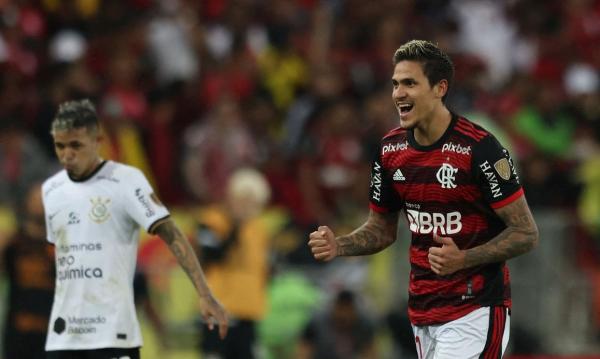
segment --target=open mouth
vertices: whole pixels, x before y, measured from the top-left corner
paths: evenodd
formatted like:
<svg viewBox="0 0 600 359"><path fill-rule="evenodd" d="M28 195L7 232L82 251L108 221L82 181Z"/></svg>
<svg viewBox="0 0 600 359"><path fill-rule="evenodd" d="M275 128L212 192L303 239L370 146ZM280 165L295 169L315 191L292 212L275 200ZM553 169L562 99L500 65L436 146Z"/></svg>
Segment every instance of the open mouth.
<svg viewBox="0 0 600 359"><path fill-rule="evenodd" d="M405 115L409 113L412 109L414 105L412 104L400 104L397 106L399 110L401 115Z"/></svg>

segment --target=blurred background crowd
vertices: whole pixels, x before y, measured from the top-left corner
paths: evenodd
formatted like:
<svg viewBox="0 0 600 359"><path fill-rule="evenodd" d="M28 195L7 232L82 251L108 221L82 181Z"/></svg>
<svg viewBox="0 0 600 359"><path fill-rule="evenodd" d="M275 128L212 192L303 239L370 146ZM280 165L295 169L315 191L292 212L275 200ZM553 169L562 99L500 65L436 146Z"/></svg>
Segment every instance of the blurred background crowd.
<svg viewBox="0 0 600 359"><path fill-rule="evenodd" d="M51 254L19 262L12 252L26 236L41 244L45 236L23 229L40 223L39 207L27 205L28 189L59 169L48 128L59 103L69 99L91 98L96 105L104 125L103 157L140 167L196 247L214 291L233 316L230 348L250 346L258 358L415 358L406 309L408 231L402 222L399 241L384 252L365 258L340 259L328 264L315 263L306 245L308 234L320 224L329 224L338 234L352 229L366 220L370 163L382 135L398 123L391 99L392 54L401 43L414 38L432 40L451 55L456 67L456 77L447 102L450 109L486 127L511 151L542 235L539 249L511 263L514 299L510 352L514 358L531 354L599 354L600 321L600 0L0 0L0 247L3 271L4 345L11 345L11 334L45 329L18 307L26 296L52 290L33 276L14 275L18 269L34 273L52 273ZM194 292L164 245L153 236L144 235L140 242L138 299L145 339L144 358L217 358L214 340L201 327ZM226 358L249 358L248 354L230 352ZM51 250L40 244L37 252Z"/></svg>

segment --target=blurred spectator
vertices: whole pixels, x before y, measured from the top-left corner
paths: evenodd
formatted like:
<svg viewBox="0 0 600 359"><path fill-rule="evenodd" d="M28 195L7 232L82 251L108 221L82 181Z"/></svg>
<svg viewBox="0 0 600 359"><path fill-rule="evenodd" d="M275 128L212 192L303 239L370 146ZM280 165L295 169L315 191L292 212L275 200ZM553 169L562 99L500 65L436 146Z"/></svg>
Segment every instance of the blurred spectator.
<svg viewBox="0 0 600 359"><path fill-rule="evenodd" d="M229 334L224 340L220 340L217 333L213 331L203 331L201 345L203 357L229 359L249 359L257 357L256 338L256 323L264 317L266 310L267 283L269 266L269 233L265 223L261 216L270 198L270 189L266 180L258 171L248 168L236 170L227 181L226 190L226 199L221 205L203 208L200 212L196 242L206 273L208 283L228 312L230 321Z"/></svg>
<svg viewBox="0 0 600 359"><path fill-rule="evenodd" d="M185 191L181 187L180 182L181 174L181 157L182 149L179 140L179 131L175 125L177 120L177 102L179 90L176 85L157 89L148 95L149 104L147 140L148 158L152 173L156 174L156 181L158 193L165 202L178 205L184 202Z"/></svg>
<svg viewBox="0 0 600 359"><path fill-rule="evenodd" d="M8 308L6 321L4 327L4 358L11 359L45 359L45 345L46 335L54 291L55 268L53 246L47 243L40 183L35 183L29 187L21 204L18 217L20 221L18 232L6 243L0 242L0 272L6 272L8 280Z"/></svg>
<svg viewBox="0 0 600 359"><path fill-rule="evenodd" d="M555 84L551 82L547 82L537 88L532 103L526 103L514 117L513 122L518 133L528 140L533 152L537 151L555 158L563 158L567 156L572 146L575 126L575 122L565 110L564 106L561 101L562 96L562 90Z"/></svg>
<svg viewBox="0 0 600 359"><path fill-rule="evenodd" d="M368 187L368 176L360 177L364 173L368 173L367 167L368 159L363 150L361 134L359 128L358 110L353 103L346 101L337 101L324 108L318 115L303 140L302 155L298 170L298 176L304 200L314 218L325 221L329 218L334 218L336 213L346 213L350 218L355 206L363 208L359 203L366 199L368 194L364 191L357 190L362 185Z"/></svg>
<svg viewBox="0 0 600 359"><path fill-rule="evenodd" d="M259 324L260 343L264 346L266 359L289 359L294 358L297 341L302 334L303 329L310 320L313 312L320 305L322 294L300 271L287 271L283 270L274 276L269 285L268 294L269 305L266 317Z"/></svg>
<svg viewBox="0 0 600 359"><path fill-rule="evenodd" d="M192 14L185 12L189 10L182 2L169 2L161 1L158 13L148 22L147 38L150 57L155 69L158 83L163 86L182 81L190 81L199 73L199 60L194 47L195 26L197 25Z"/></svg>
<svg viewBox="0 0 600 359"><path fill-rule="evenodd" d="M372 315L361 310L355 293L342 289L336 296L331 307L322 313L317 314L306 327L300 341L296 358L301 359L373 359L378 358L374 341L375 333L375 328L372 322Z"/></svg>
<svg viewBox="0 0 600 359"><path fill-rule="evenodd" d="M151 185L155 186L156 181L151 169L147 153L143 141L143 134L139 124L135 123L131 118L127 116L124 103L114 96L108 96L103 101L100 111L104 120L102 123L102 140L99 152L102 158L121 162L139 168L147 178Z"/></svg>
<svg viewBox="0 0 600 359"><path fill-rule="evenodd" d="M222 96L207 117L195 123L186 130L184 139L185 149L183 167L185 182L187 188L196 200L206 203L217 202L224 198L225 192L224 184L235 170L243 166L251 166L257 163L257 150L255 142L245 126L238 102L227 96Z"/></svg>
<svg viewBox="0 0 600 359"><path fill-rule="evenodd" d="M0 120L0 203L16 206L18 202L22 200L33 182L41 178L48 173L51 163L45 155L41 147L34 137L28 133L23 123L16 119L12 118L4 118Z"/></svg>

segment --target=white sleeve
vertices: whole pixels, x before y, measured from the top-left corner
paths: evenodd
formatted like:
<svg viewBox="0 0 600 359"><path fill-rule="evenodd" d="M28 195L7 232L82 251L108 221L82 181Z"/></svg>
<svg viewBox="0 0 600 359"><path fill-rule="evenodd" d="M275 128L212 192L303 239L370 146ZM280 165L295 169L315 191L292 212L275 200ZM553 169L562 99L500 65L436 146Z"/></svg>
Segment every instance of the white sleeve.
<svg viewBox="0 0 600 359"><path fill-rule="evenodd" d="M46 191L46 184L42 185L40 190L42 191L42 202L44 210L45 223L46 231L46 237L48 242L53 244L56 243L56 239L54 235L54 231L52 230L50 214L47 207L46 200L47 200L45 195Z"/></svg>
<svg viewBox="0 0 600 359"><path fill-rule="evenodd" d="M169 211L160 201L143 173L137 169L133 169L123 186L124 190L123 197L124 195L125 209L130 216L142 227L147 231L157 222L169 216Z"/></svg>

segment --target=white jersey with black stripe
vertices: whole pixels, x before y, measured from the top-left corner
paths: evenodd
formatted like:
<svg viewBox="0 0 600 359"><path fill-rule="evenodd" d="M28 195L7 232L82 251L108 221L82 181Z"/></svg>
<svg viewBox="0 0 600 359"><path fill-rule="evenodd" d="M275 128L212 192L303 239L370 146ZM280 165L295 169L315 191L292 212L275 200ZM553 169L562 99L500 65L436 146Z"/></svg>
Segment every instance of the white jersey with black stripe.
<svg viewBox="0 0 600 359"><path fill-rule="evenodd" d="M56 287L45 350L81 350L113 347L118 348L138 347L143 344L135 309L133 293L133 280L136 263L140 226L149 231L155 223L169 216L168 210L160 202L142 172L136 168L112 161L104 161L94 173L82 180L72 180L64 169L45 181L42 187L48 241L55 245L56 261Z"/></svg>

